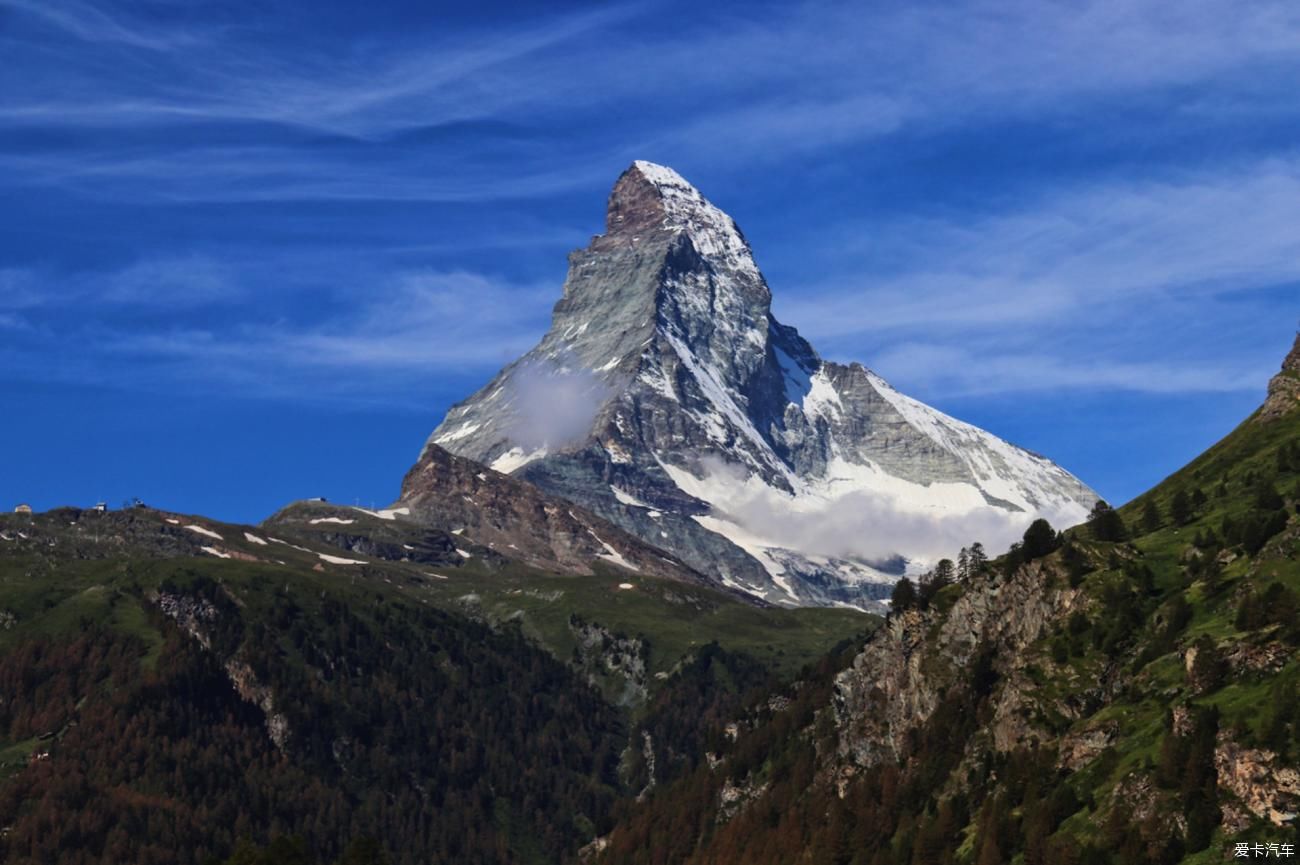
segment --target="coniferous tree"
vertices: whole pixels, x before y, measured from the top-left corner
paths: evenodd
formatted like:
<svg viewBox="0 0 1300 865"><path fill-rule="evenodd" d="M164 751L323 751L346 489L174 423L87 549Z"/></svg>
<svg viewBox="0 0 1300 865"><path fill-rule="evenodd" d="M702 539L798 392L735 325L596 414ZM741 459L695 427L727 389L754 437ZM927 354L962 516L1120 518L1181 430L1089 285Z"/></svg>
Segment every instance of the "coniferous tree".
<svg viewBox="0 0 1300 865"><path fill-rule="evenodd" d="M896 584L891 594L890 612L903 612L916 606L917 600L916 585L907 577L903 577Z"/></svg>
<svg viewBox="0 0 1300 865"><path fill-rule="evenodd" d="M1218 594L1222 586L1222 579L1223 567L1218 558L1217 554L1207 555L1201 567L1200 576L1203 586L1203 592L1206 597L1212 597Z"/></svg>
<svg viewBox="0 0 1300 865"><path fill-rule="evenodd" d="M1092 536L1098 541L1117 542L1125 540L1128 534L1120 515L1103 500L1099 500L1094 506L1087 521Z"/></svg>
<svg viewBox="0 0 1300 865"><path fill-rule="evenodd" d="M980 853L977 861L977 865L1006 865L995 834L990 834L984 838L980 848Z"/></svg>
<svg viewBox="0 0 1300 865"><path fill-rule="evenodd" d="M1033 521L1024 533L1021 548L1022 555L1025 561L1032 561L1045 556L1055 551L1059 545L1058 535L1047 520L1040 518Z"/></svg>
<svg viewBox="0 0 1300 865"><path fill-rule="evenodd" d="M1200 693L1209 693L1223 686L1227 672L1227 663L1213 638L1208 635L1203 635L1193 644L1196 651L1190 673L1191 684Z"/></svg>
<svg viewBox="0 0 1300 865"><path fill-rule="evenodd" d="M1257 482L1254 492L1255 505L1258 509L1266 511L1275 511L1284 507L1284 501L1276 489L1272 480L1268 478L1261 477Z"/></svg>
<svg viewBox="0 0 1300 865"><path fill-rule="evenodd" d="M1171 518L1175 525L1185 525L1191 520L1193 511L1192 502L1184 490L1178 490L1173 497L1171 503L1170 512Z"/></svg>
<svg viewBox="0 0 1300 865"><path fill-rule="evenodd" d="M375 839L368 837L361 837L352 841L338 861L337 865L388 865L389 860L383 849Z"/></svg>
<svg viewBox="0 0 1300 865"><path fill-rule="evenodd" d="M1143 511L1142 523L1144 530L1148 533L1152 533L1156 531L1160 528L1162 521L1162 517L1157 503L1154 498L1148 498Z"/></svg>

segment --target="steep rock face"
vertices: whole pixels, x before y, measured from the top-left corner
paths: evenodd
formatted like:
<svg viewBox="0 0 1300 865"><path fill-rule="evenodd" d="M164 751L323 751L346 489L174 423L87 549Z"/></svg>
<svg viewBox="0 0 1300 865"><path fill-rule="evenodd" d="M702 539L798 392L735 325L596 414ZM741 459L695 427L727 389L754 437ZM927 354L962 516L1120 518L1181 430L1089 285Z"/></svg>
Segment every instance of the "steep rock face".
<svg viewBox="0 0 1300 865"><path fill-rule="evenodd" d="M990 575L961 595L948 611L907 612L891 617L886 626L874 634L852 665L838 676L833 708L839 732L840 756L847 764L867 768L902 758L908 733L925 722L935 709L945 689L968 676L977 650L990 649L1003 682L995 700L994 713L989 726L993 747L1005 752L1040 738L1039 732L1027 726L1019 712L1021 664L1025 649L1082 602L1080 590L1062 586L1051 568L1040 561L1022 567L1007 581Z"/></svg>
<svg viewBox="0 0 1300 865"><path fill-rule="evenodd" d="M291 732L287 717L277 709L272 689L260 681L250 665L238 657L223 658L223 669L235 690L243 700L258 707L264 713L267 735L281 752L285 751ZM160 610L207 651L217 652L209 630L220 620L221 613L212 602L202 597L160 591L153 599Z"/></svg>
<svg viewBox="0 0 1300 865"><path fill-rule="evenodd" d="M1297 334L1293 347L1284 360L1280 372L1270 380L1267 397L1260 411L1260 418L1266 421L1274 419L1300 406L1300 334Z"/></svg>
<svg viewBox="0 0 1300 865"><path fill-rule="evenodd" d="M570 256L570 270L549 331L537 347L501 371L486 387L451 409L428 443L494 467L582 505L727 585L773 602L792 605L846 603L865 606L884 596L910 560L919 567L937 551L908 537L940 537L953 548L977 536L959 528L976 524L985 543L1009 541L1039 514L1062 526L1082 520L1096 495L1053 463L905 397L865 367L825 362L795 330L773 319L770 291L736 223L669 168L638 161L619 178L609 200L606 233Z"/></svg>
<svg viewBox="0 0 1300 865"><path fill-rule="evenodd" d="M544 494L531 485L483 467L431 445L403 480L399 511L422 526L449 533L493 550L506 558L535 567L589 575L597 563L606 563L629 571L697 583L702 578L684 564L567 501Z"/></svg>
<svg viewBox="0 0 1300 865"><path fill-rule="evenodd" d="M1300 770L1285 763L1278 755L1270 751L1244 747L1232 740L1230 736L1220 733L1215 753L1215 766L1218 773L1218 783L1231 792L1253 814L1277 826L1282 826L1295 820L1300 809Z"/></svg>

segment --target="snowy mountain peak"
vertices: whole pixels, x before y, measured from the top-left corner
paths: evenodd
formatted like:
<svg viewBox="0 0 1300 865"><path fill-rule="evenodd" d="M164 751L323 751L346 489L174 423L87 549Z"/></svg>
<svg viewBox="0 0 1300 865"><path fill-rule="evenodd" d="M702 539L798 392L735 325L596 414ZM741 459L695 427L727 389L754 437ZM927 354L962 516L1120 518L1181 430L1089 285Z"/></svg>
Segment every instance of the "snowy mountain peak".
<svg viewBox="0 0 1300 865"><path fill-rule="evenodd" d="M664 549L726 586L776 603L872 605L908 567L918 568L977 539L992 550L1010 543L1040 514L1060 528L1082 520L1097 496L1056 464L909 398L857 363L846 366L822 360L796 330L773 319L769 289L737 224L672 169L639 160L619 177L610 196L606 232L570 256L570 270L549 331L537 347L504 369L483 389L451 410L429 441L569 499Z"/></svg>
<svg viewBox="0 0 1300 865"><path fill-rule="evenodd" d="M705 198L700 192L673 169L638 159L617 180L611 195L607 215L607 242L636 244L662 233L687 235L696 251L719 269L742 272L749 276L761 279L748 243L732 218Z"/></svg>
<svg viewBox="0 0 1300 865"><path fill-rule="evenodd" d="M629 170L634 170L651 183L659 187L676 187L690 192L699 195L698 191L676 171L672 168L644 160L635 160Z"/></svg>

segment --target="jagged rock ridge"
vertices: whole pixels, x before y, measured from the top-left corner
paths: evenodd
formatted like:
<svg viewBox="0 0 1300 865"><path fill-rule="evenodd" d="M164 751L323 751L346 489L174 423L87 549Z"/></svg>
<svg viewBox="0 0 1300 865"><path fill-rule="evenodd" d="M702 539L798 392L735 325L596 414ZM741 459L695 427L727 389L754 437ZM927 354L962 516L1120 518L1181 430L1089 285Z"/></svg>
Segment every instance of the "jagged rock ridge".
<svg viewBox="0 0 1300 865"><path fill-rule="evenodd" d="M773 602L793 605L846 603L865 607L884 595L909 563L920 566L942 547L976 539L996 543L988 528L1012 538L1038 514L1064 526L1081 520L1097 496L1056 464L910 399L862 365L825 362L797 332L771 316L771 293L738 226L672 169L637 161L617 180L609 201L606 232L569 257L570 270L549 331L537 347L504 369L479 392L451 409L428 441L574 501L730 586ZM985 531L962 535L972 522Z"/></svg>
<svg viewBox="0 0 1300 865"><path fill-rule="evenodd" d="M1260 410L1260 418L1265 421L1272 420L1300 406L1300 333L1297 333L1293 346L1284 360L1280 371L1270 380L1266 399Z"/></svg>

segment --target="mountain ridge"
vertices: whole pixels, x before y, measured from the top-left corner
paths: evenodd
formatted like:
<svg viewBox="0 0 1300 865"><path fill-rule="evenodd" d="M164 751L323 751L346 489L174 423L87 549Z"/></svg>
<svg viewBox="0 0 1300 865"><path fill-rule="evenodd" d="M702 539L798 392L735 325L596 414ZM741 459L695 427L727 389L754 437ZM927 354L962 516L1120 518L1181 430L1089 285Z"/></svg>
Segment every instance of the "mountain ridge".
<svg viewBox="0 0 1300 865"><path fill-rule="evenodd" d="M907 596L860 648L781 693L756 699L728 728L737 734L709 758L710 771L676 781L588 847L592 863L714 865L808 862L867 865L902 863L1134 865L1204 865L1241 856L1236 850L1295 849L1300 808L1300 653L1300 401L1292 398L1273 414L1275 387L1264 404L1201 455L1119 510L1097 508L1086 525L1012 552L951 583L936 579ZM1294 348L1279 377L1289 379L1300 356Z"/></svg>
<svg viewBox="0 0 1300 865"><path fill-rule="evenodd" d="M569 256L569 273L550 328L537 347L506 367L476 394L452 407L427 441L530 481L543 489L576 502L730 586L775 603L876 605L911 560L914 569L976 536L990 538L989 522L1001 522L1008 542L1036 515L1067 525L1081 520L1097 496L1060 466L902 395L866 366L825 361L798 332L772 316L770 290L734 220L671 169L638 160L616 180L607 207L606 232ZM923 551L917 541L900 549L889 535L929 536L946 524L947 538ZM862 511L865 519L844 521L849 511Z"/></svg>

